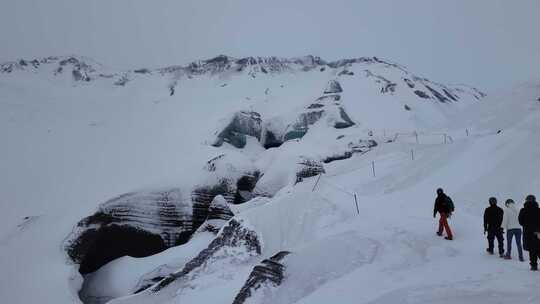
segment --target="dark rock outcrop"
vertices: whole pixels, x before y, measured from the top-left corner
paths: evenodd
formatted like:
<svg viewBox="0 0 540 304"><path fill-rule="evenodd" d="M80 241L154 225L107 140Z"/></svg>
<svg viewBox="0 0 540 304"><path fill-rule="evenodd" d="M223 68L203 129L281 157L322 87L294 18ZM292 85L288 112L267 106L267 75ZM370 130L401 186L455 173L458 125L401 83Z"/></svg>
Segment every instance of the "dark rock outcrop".
<svg viewBox="0 0 540 304"><path fill-rule="evenodd" d="M230 181L226 179L221 179L218 184L210 186L201 186L192 191L191 198L193 202L193 227L196 229L203 224L207 217L209 208L211 203L216 196L220 195L229 203L234 203L234 196L236 191Z"/></svg>
<svg viewBox="0 0 540 304"><path fill-rule="evenodd" d="M330 80L324 90L324 94L332 94L344 92L340 84L337 80Z"/></svg>
<svg viewBox="0 0 540 304"><path fill-rule="evenodd" d="M208 231L216 234L228 220L230 220L234 215L229 207L228 203L223 196L217 195L212 201L208 209L208 214L206 219L204 223L199 227L197 231L200 232Z"/></svg>
<svg viewBox="0 0 540 304"><path fill-rule="evenodd" d="M403 79L405 83L406 83L408 87L412 89L413 87L414 89L415 85L413 81L407 78L405 78Z"/></svg>
<svg viewBox="0 0 540 304"><path fill-rule="evenodd" d="M81 274L94 271L106 263L116 258L126 255L140 257L156 253L172 246L186 242L193 231L193 223L191 215L192 202L182 200L181 191L176 188L163 190L131 193L125 194L110 200L99 206L98 211L93 215L85 218L79 222L65 242L65 249L72 261L80 265Z"/></svg>
<svg viewBox="0 0 540 304"><path fill-rule="evenodd" d="M439 92L431 87L427 85L424 85L435 97L438 100L443 103L445 103L449 101L448 98L447 98Z"/></svg>
<svg viewBox="0 0 540 304"><path fill-rule="evenodd" d="M249 255L253 256L261 254L261 244L256 232L245 226L242 220L231 219L214 240L210 243L208 247L199 253L196 257L191 260L180 270L164 278L148 289L151 292L157 292L174 282L180 280L184 277L200 268L204 268L206 264L215 263L219 260L226 258L227 256L236 253L229 253L228 251L235 251L243 249ZM234 247L237 250L226 250Z"/></svg>
<svg viewBox="0 0 540 304"><path fill-rule="evenodd" d="M230 122L226 125L224 129L217 134L217 138L213 144L213 146L220 147L224 141L238 148L244 148L247 140L245 136L252 136L260 140L261 136L261 118L259 113L253 112L242 111L234 114Z"/></svg>
<svg viewBox="0 0 540 304"><path fill-rule="evenodd" d="M298 164L298 168L296 172L296 179L295 184L303 181L303 179L311 177L316 176L325 172L323 164L319 161L303 157Z"/></svg>
<svg viewBox="0 0 540 304"><path fill-rule="evenodd" d="M371 139L367 140L362 140L362 139L355 142L348 143L348 147L352 150L352 152L358 153L362 153L367 151L374 147L378 146L378 143L374 140Z"/></svg>
<svg viewBox="0 0 540 304"><path fill-rule="evenodd" d="M245 202L249 200L254 197L253 191L257 182L261 176L259 171L252 172L254 173L244 175L239 179L236 184L236 191L234 199L234 204L240 204Z"/></svg>
<svg viewBox="0 0 540 304"><path fill-rule="evenodd" d="M197 230L194 234L195 237L198 233L209 232L217 235L221 228L227 224L227 223L234 215L229 207L229 203L221 195L217 195L213 200L208 209L208 214L205 221ZM159 282L176 271L177 269L172 268L173 266L165 264L144 275L137 284L134 289L134 293L138 293Z"/></svg>
<svg viewBox="0 0 540 304"><path fill-rule="evenodd" d="M369 151L374 147L378 145L376 141L371 139L369 140L361 140L354 142L350 142L347 146L349 150L341 152L338 152L327 157L323 159L323 163L329 163L335 161L347 159L352 157L355 153L363 154Z"/></svg>
<svg viewBox="0 0 540 304"><path fill-rule="evenodd" d="M260 264L254 267L247 280L234 299L233 304L242 304L258 290L265 285L276 287L283 282L285 266L280 262L291 252L285 251L281 251L268 259L263 260Z"/></svg>
<svg viewBox="0 0 540 304"><path fill-rule="evenodd" d="M426 99L430 99L431 98L428 94L423 91L419 90L415 90L414 92L418 97Z"/></svg>
<svg viewBox="0 0 540 304"><path fill-rule="evenodd" d="M332 94L330 95L325 95L320 97L316 99L316 103L327 103L336 102L340 101L341 97L341 95L337 94Z"/></svg>
<svg viewBox="0 0 540 304"><path fill-rule="evenodd" d="M278 147L286 141L302 138L308 131L310 127L319 121L324 117L327 122L333 127L338 129L350 127L355 124L340 103L341 96L338 94L330 94L319 97L312 103L306 106L303 111L298 114L297 118L293 121L288 123L278 119L266 121L263 125L261 134L261 144L266 148Z"/></svg>
<svg viewBox="0 0 540 304"><path fill-rule="evenodd" d="M325 163L329 163L335 161L347 159L352 157L353 153L352 151L346 151L342 153L337 153L327 157L323 159L324 164Z"/></svg>
<svg viewBox="0 0 540 304"><path fill-rule="evenodd" d="M354 74L354 72L346 70L344 70L340 72L339 71L338 76L346 75L349 76L353 76Z"/></svg>

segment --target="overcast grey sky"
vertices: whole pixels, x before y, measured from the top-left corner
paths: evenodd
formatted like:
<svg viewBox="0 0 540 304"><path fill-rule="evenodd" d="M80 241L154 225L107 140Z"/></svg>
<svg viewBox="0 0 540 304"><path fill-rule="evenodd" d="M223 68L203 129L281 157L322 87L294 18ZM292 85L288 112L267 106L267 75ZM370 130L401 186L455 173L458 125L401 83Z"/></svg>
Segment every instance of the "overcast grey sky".
<svg viewBox="0 0 540 304"><path fill-rule="evenodd" d="M0 0L0 61L56 55L73 54L85 55L114 68L151 67L185 63L224 54L236 57L261 55L294 56L313 54L331 60L347 57L378 56L406 65L413 72L445 83L467 83L487 90L508 86L517 81L540 78L540 0L334 0L330 1L302 0L298 1L268 0L264 1L248 0L199 0L193 1L169 0Z"/></svg>

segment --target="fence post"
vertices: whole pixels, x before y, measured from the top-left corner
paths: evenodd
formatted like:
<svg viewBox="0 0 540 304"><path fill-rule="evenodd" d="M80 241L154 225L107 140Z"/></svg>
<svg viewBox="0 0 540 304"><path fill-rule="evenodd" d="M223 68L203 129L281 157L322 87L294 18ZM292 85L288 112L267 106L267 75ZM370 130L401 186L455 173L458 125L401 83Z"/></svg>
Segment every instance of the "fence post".
<svg viewBox="0 0 540 304"><path fill-rule="evenodd" d="M359 209L357 200L357 196L355 192L354 194L354 198L357 212L358 216L359 214Z"/></svg>
<svg viewBox="0 0 540 304"><path fill-rule="evenodd" d="M419 144L418 134L417 131L414 132L416 140L416 144Z"/></svg>
<svg viewBox="0 0 540 304"><path fill-rule="evenodd" d="M313 187L312 191L313 193L316 188L316 186L317 186L322 174L321 172L318 177L314 186Z"/></svg>
<svg viewBox="0 0 540 304"><path fill-rule="evenodd" d="M447 137L446 133L442 134L444 135L444 144L448 143L447 142Z"/></svg>
<svg viewBox="0 0 540 304"><path fill-rule="evenodd" d="M373 177L376 177L375 170L375 163L376 162L372 161L372 167Z"/></svg>
<svg viewBox="0 0 540 304"><path fill-rule="evenodd" d="M469 131L467 127L466 131L466 135L468 138L469 134Z"/></svg>
<svg viewBox="0 0 540 304"><path fill-rule="evenodd" d="M411 149L411 158L414 162L414 151L415 150Z"/></svg>

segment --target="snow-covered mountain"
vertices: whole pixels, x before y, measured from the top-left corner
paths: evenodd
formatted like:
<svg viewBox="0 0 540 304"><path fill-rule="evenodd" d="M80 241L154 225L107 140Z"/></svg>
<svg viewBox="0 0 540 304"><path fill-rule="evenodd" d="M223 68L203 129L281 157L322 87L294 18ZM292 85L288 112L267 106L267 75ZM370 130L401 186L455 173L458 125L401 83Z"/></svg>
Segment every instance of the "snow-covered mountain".
<svg viewBox="0 0 540 304"><path fill-rule="evenodd" d="M540 188L540 178L534 170L540 150L537 131L540 114L540 85L525 85L499 97L489 97L477 89L461 85L443 85L411 73L403 66L373 57L328 62L312 55L300 58L253 57L238 59L222 56L181 66L115 71L84 57L64 56L0 64L0 139L2 143L0 189L3 214L0 223L0 267L3 271L0 294L11 303L271 303L357 303L434 302L487 303L500 298L529 304L540 296L524 264L497 261L484 256L480 217L487 196L519 199ZM456 202L457 212L451 224L457 234L454 242L444 242L435 236L431 214L435 188L443 186Z"/></svg>

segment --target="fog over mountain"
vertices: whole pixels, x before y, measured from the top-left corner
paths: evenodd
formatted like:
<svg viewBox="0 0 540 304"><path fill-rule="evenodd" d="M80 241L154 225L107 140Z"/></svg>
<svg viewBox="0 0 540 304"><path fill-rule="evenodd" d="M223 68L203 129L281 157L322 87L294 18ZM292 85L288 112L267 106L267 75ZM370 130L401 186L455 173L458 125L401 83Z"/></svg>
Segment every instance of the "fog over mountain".
<svg viewBox="0 0 540 304"><path fill-rule="evenodd" d="M214 1L208 0L188 1L160 0L152 2L141 0L93 1L73 0L5 0L0 3L0 61L56 55L85 55L115 68L133 68L141 66L162 66L186 63L203 58L210 58L222 53L235 57L260 56L293 57L314 54L330 60L360 56L377 56L394 60L428 77L447 83L467 83L488 90L505 87L510 83L536 77L540 68L540 42L536 37L540 22L538 15L540 4L537 0L507 1L503 0L449 1L414 0L408 1L373 0L360 1L340 0L329 3L308 0L292 1L277 0L273 1Z"/></svg>

